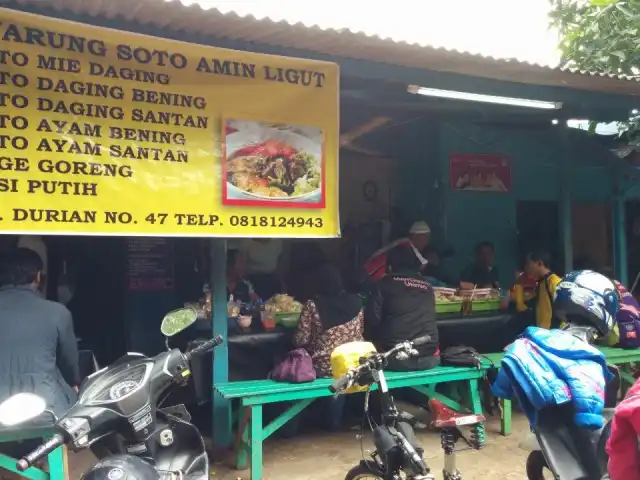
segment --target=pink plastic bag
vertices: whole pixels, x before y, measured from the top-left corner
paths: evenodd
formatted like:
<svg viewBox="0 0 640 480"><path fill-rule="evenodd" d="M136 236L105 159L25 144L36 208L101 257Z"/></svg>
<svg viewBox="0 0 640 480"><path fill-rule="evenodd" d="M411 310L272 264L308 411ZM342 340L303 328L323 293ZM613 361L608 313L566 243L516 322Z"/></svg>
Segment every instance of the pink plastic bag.
<svg viewBox="0 0 640 480"><path fill-rule="evenodd" d="M316 374L311 357L305 349L299 348L288 353L285 359L278 364L269 374L269 378L275 381L290 383L307 383L316 380Z"/></svg>

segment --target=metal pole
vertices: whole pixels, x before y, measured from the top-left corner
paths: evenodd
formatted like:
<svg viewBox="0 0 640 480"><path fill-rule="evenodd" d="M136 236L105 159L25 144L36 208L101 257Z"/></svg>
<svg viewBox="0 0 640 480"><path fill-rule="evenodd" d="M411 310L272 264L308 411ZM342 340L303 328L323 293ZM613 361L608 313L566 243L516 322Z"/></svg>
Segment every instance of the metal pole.
<svg viewBox="0 0 640 480"><path fill-rule="evenodd" d="M215 238L210 240L210 285L212 300L212 325L213 335L220 335L224 340L223 344L214 349L213 360L213 385L228 383L228 349L227 345L228 331L227 297L226 264L226 239ZM231 445L232 432L230 403L213 390L212 397L213 438L215 446L225 447Z"/></svg>

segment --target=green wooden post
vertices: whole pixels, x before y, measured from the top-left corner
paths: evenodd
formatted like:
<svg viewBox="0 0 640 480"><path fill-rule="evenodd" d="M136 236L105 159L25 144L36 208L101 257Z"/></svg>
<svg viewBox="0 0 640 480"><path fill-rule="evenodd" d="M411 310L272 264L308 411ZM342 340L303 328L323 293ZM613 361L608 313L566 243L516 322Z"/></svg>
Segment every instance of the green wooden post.
<svg viewBox="0 0 640 480"><path fill-rule="evenodd" d="M615 168L613 174L612 224L613 248L613 255L614 269L616 277L623 285L627 285L628 279L626 227L625 203L624 192L621 186L622 176L621 172L619 168Z"/></svg>
<svg viewBox="0 0 640 480"><path fill-rule="evenodd" d="M228 321L227 315L226 274L226 239L210 239L210 286L212 293L212 323L213 335L220 335L224 340L222 344L214 349L213 360L213 385L228 383L228 360L227 333ZM214 389L212 393L213 423L213 434L214 444L219 447L227 447L231 445L232 438L231 403Z"/></svg>
<svg viewBox="0 0 640 480"><path fill-rule="evenodd" d="M505 399L500 399L501 407L501 433L503 436L507 436L511 434L512 406L511 400Z"/></svg>
<svg viewBox="0 0 640 480"><path fill-rule="evenodd" d="M253 405L251 408L250 431L250 445L251 467L251 472L250 476L251 480L262 480L263 456L263 416L262 405Z"/></svg>
<svg viewBox="0 0 640 480"><path fill-rule="evenodd" d="M561 238L561 249L564 259L564 274L570 272L573 268L572 218L571 183L570 171L571 165L571 150L568 141L566 129L562 129L561 134L561 156L558 169L559 181L559 214L558 218L559 224L559 230Z"/></svg>

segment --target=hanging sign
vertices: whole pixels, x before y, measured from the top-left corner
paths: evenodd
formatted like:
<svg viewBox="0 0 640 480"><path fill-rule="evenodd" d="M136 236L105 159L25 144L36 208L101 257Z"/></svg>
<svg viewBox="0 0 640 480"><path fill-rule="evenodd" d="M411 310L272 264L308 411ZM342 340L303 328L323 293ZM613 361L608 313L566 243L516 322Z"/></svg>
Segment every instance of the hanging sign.
<svg viewBox="0 0 640 480"><path fill-rule="evenodd" d="M196 45L84 25L0 8L0 233L39 233L168 236L330 237L339 235L338 206L338 66L332 63L265 55Z"/></svg>

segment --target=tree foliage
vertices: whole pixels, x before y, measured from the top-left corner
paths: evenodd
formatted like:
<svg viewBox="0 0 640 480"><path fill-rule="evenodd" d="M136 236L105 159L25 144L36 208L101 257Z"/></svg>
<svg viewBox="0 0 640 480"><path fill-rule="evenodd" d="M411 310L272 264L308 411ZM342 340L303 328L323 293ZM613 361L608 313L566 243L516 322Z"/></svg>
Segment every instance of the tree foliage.
<svg viewBox="0 0 640 480"><path fill-rule="evenodd" d="M640 77L640 0L551 0L552 6L550 13L551 23L560 33L559 47L563 56L562 67L576 68L583 71ZM640 116L634 114L633 117L620 123L621 134L634 146L640 145ZM590 132L595 131L596 121L591 123Z"/></svg>
<svg viewBox="0 0 640 480"><path fill-rule="evenodd" d="M563 66L572 67L588 71L636 76L640 74L640 0L552 0L552 8L550 14L552 25L557 28L560 34L560 49L563 55Z"/></svg>

